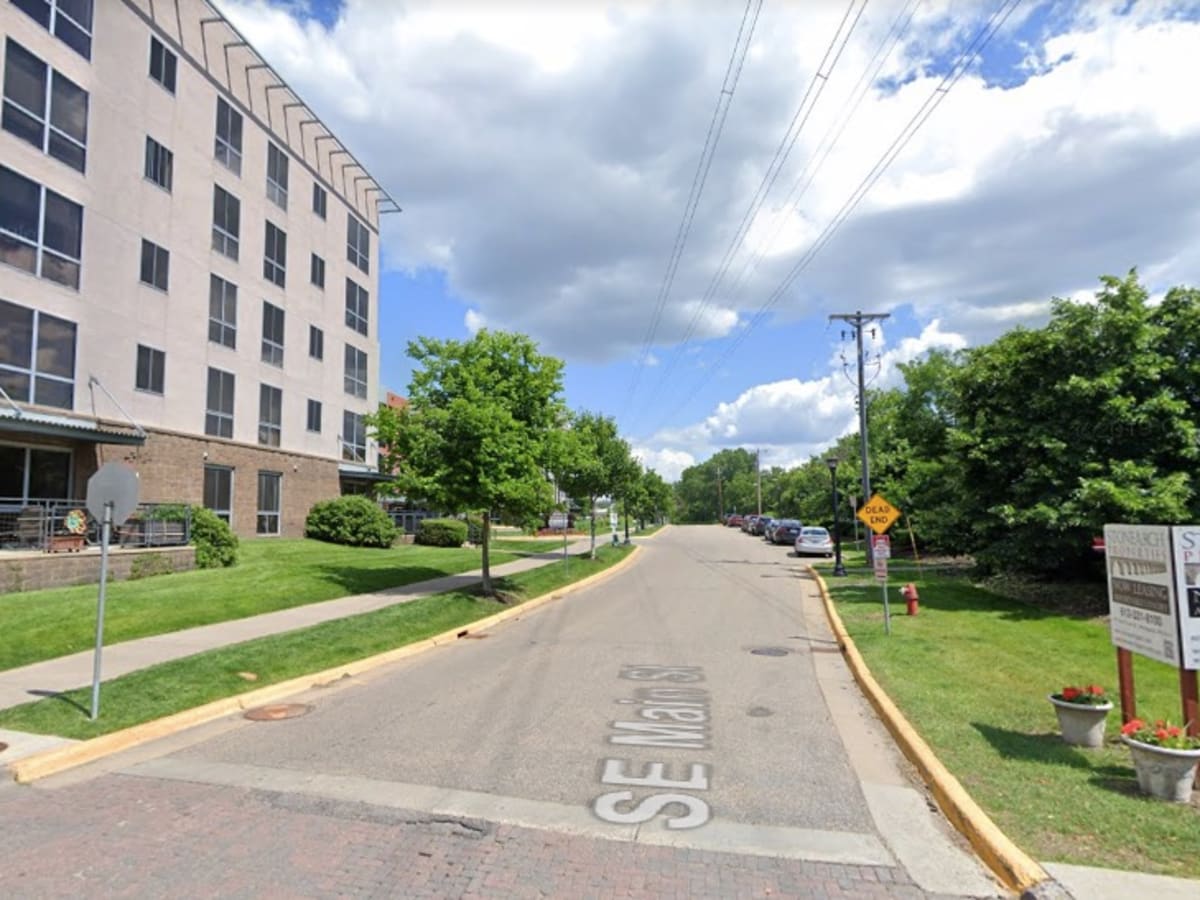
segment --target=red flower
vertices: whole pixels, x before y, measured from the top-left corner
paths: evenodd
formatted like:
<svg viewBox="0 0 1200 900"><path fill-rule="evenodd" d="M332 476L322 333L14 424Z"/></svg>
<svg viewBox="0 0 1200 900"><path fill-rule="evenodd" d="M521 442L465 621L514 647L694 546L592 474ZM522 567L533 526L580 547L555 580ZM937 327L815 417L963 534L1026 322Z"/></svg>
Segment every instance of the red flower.
<svg viewBox="0 0 1200 900"><path fill-rule="evenodd" d="M1172 726L1166 729L1167 736L1173 738L1181 736L1183 732L1181 728L1177 726Z"/></svg>
<svg viewBox="0 0 1200 900"><path fill-rule="evenodd" d="M1086 692L1095 696L1103 696L1105 692L1102 686L1096 685L1089 685L1085 688Z"/></svg>
<svg viewBox="0 0 1200 900"><path fill-rule="evenodd" d="M1062 691L1062 698L1066 701L1072 701L1079 697L1082 692L1078 688L1067 686Z"/></svg>
<svg viewBox="0 0 1200 900"><path fill-rule="evenodd" d="M1145 723L1141 719L1134 718L1124 725L1123 725L1121 730L1123 735L1132 735L1145 727Z"/></svg>
<svg viewBox="0 0 1200 900"><path fill-rule="evenodd" d="M1160 728L1156 729L1154 733L1156 738L1160 740L1166 740L1170 735L1169 731L1165 728Z"/></svg>

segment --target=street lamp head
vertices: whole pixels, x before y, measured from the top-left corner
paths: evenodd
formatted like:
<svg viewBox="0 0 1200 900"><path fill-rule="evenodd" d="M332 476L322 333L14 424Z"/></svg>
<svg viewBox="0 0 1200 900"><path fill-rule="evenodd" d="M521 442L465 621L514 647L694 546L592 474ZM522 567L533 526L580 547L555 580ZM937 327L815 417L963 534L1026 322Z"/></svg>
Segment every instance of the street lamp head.
<svg viewBox="0 0 1200 900"><path fill-rule="evenodd" d="M837 467L840 461L838 457L834 456L831 456L825 459L827 465L831 471L836 470Z"/></svg>

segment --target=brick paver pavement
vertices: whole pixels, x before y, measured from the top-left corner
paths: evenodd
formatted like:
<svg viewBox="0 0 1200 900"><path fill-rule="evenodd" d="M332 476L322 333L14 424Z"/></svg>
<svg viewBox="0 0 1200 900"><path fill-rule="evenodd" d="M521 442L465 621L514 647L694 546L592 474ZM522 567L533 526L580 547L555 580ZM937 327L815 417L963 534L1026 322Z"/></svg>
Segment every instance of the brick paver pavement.
<svg viewBox="0 0 1200 900"><path fill-rule="evenodd" d="M458 820L360 803L325 800L294 794L232 788L104 774L85 782L53 788L6 785L0 788L0 817L5 835L0 856L0 884L5 898L97 897L253 897L622 898L631 897L686 898L798 897L809 898L927 898L899 868L841 865L616 842L472 820Z"/></svg>

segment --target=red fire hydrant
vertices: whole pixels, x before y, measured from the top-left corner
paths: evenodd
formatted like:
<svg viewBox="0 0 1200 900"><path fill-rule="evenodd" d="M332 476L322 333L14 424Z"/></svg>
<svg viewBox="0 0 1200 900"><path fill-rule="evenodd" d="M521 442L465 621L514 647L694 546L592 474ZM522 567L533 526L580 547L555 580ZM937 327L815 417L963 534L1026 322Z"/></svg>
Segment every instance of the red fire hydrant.
<svg viewBox="0 0 1200 900"><path fill-rule="evenodd" d="M900 591L901 595L906 599L907 615L914 616L918 614L919 606L919 595L915 584L911 583L907 583Z"/></svg>

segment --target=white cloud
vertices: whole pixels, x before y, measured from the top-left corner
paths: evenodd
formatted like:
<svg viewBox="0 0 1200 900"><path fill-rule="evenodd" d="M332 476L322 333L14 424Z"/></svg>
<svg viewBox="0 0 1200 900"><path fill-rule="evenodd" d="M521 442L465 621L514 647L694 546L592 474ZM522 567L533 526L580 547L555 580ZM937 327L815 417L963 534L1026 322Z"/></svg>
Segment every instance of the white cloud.
<svg viewBox="0 0 1200 900"><path fill-rule="evenodd" d="M834 238L786 292L772 293L942 77L949 49L964 45L993 5L932 0L921 4L904 42L887 57L880 76L817 171L823 137L841 123L858 82L903 6L903 0L871 2L780 175L716 293L706 291L843 12L837 3L765 4L652 351L665 364L687 334L697 343L741 336L765 299L775 296L774 316L790 321L848 309L913 309L923 333L889 350L891 365L927 347L986 341L1015 324L1044 322L1050 297L1094 291L1099 275L1139 266L1153 292L1200 276L1200 109L1192 90L1200 27L1161 2L1048 5L1021 7L994 46L1029 24L998 56L1016 62L997 81L998 64L963 77ZM225 0L221 6L405 206L385 230L389 266L414 271L436 268L470 311L465 325L518 328L570 363L637 359L650 322L741 14L740 5L632 2L570 4L349 0L332 32L256 0ZM762 384L719 406L704 421L645 443L694 457L742 440L786 448L816 447L853 425L851 388L836 370L829 377ZM713 373L689 364L687 379Z"/></svg>
<svg viewBox="0 0 1200 900"><path fill-rule="evenodd" d="M727 447L763 448L764 465L789 468L828 448L840 437L857 430L855 358L849 356L848 378L842 377L840 351L836 351L829 375L810 380L791 379L753 386L728 403L719 403L711 415L688 427L662 430L645 443L660 454L678 453L698 460ZM883 325L876 325L876 340L866 342L878 352L867 351L878 362L867 371L873 387L895 387L904 383L898 365L919 359L933 349L958 350L968 346L963 335L944 330L937 319L925 327L919 336L901 338L894 347L887 348Z"/></svg>
<svg viewBox="0 0 1200 900"><path fill-rule="evenodd" d="M464 316L464 324L469 334L474 335L479 331L487 326L487 321L485 316L473 309L468 309Z"/></svg>
<svg viewBox="0 0 1200 900"><path fill-rule="evenodd" d="M689 453L685 451L666 449L655 450L650 448L635 446L631 447L633 456L641 461L644 466L657 472L665 481L672 482L677 481L683 470L695 464L697 460Z"/></svg>

